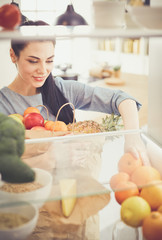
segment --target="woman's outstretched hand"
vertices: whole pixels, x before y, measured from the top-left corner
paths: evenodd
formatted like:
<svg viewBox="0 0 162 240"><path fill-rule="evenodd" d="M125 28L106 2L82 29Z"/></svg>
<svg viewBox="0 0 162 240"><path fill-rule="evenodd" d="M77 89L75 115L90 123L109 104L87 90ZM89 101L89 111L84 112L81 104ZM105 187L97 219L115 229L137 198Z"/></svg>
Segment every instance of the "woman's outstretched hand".
<svg viewBox="0 0 162 240"><path fill-rule="evenodd" d="M150 163L146 148L144 143L142 139L141 138L140 134L139 133L137 134L129 134L125 136L125 140L124 149L125 152L130 152L136 159L141 158L142 161L144 165L150 165Z"/></svg>
<svg viewBox="0 0 162 240"><path fill-rule="evenodd" d="M137 105L135 101L130 99L126 99L119 104L119 111L122 117L124 125L124 129L127 130L135 130L139 131L139 122L138 112ZM139 132L138 133L132 134L126 134L125 137L125 142L124 151L126 152L130 152L136 159L141 158L142 161L144 165L150 165L150 163L145 146L144 142L142 140Z"/></svg>

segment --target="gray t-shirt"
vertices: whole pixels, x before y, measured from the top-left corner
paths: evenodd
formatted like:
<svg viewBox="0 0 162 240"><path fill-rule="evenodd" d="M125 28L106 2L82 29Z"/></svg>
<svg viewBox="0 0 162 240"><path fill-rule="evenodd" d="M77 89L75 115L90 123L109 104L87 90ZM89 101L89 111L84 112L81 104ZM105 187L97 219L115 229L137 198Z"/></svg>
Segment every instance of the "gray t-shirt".
<svg viewBox="0 0 162 240"><path fill-rule="evenodd" d="M121 102L126 99L132 99L136 101L137 107L139 109L141 105L138 101L126 93L120 90L115 90L107 88L95 87L90 86L86 84L72 80L64 80L57 76L54 80L56 84L70 103L74 105L75 109L77 109L101 112L110 114L113 113L119 115L118 107ZM7 115L11 114L16 113L23 115L24 111L27 107L31 106L35 107L43 104L42 97L41 93L31 96L23 96L11 90L7 87L3 87L0 91L0 112ZM44 107L41 107L41 109L39 108L43 117L47 120L47 113ZM50 120L55 120L55 115L54 117L50 112L49 117Z"/></svg>

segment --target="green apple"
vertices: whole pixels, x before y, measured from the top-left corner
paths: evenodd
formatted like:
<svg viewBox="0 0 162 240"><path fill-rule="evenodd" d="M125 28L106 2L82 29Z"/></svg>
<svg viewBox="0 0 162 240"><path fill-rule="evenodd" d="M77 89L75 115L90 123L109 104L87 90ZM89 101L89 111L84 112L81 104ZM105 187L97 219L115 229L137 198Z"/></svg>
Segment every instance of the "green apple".
<svg viewBox="0 0 162 240"><path fill-rule="evenodd" d="M11 114L7 116L12 118L21 124L24 125L23 122L23 116L19 114Z"/></svg>

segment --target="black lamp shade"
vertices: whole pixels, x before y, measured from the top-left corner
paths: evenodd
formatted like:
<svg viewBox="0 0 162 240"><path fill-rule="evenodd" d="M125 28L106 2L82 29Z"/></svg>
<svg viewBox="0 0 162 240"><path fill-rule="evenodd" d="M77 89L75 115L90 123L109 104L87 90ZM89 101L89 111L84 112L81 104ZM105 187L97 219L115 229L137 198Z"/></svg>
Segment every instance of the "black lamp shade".
<svg viewBox="0 0 162 240"><path fill-rule="evenodd" d="M22 24L27 21L28 21L28 18L21 13L21 24ZM13 1L12 0L11 5L16 5L14 6L18 7L18 8L20 11L19 4Z"/></svg>
<svg viewBox="0 0 162 240"><path fill-rule="evenodd" d="M66 10L65 13L59 16L56 21L56 25L74 26L81 25L88 25L84 18L82 16L75 12L72 4L68 5Z"/></svg>

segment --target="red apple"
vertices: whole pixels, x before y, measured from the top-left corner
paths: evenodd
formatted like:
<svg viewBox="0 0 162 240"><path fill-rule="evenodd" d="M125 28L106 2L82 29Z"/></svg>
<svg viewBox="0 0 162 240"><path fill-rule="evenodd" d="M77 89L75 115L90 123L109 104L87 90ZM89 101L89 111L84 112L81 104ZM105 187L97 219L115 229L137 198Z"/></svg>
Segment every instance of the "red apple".
<svg viewBox="0 0 162 240"><path fill-rule="evenodd" d="M41 114L32 112L33 113L30 113L24 116L24 124L26 129L30 129L36 126L40 126L44 127L44 119Z"/></svg>
<svg viewBox="0 0 162 240"><path fill-rule="evenodd" d="M32 130L46 130L46 128L41 126L35 126L30 129Z"/></svg>

